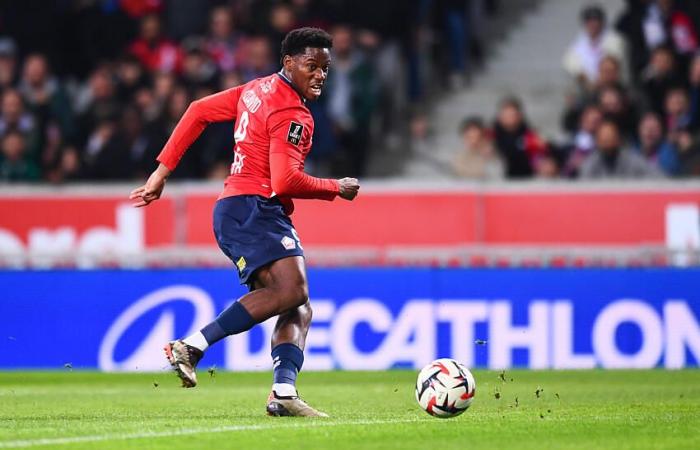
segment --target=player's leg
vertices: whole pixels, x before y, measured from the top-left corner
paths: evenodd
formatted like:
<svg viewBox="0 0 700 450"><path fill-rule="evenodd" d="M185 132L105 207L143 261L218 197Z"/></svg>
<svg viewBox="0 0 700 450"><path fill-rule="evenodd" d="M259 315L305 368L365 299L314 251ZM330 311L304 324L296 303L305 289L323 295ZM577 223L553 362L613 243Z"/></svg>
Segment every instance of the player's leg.
<svg viewBox="0 0 700 450"><path fill-rule="evenodd" d="M308 295L303 256L294 256L277 260L257 270L252 280L256 289L246 294L226 309L212 322L197 332L181 340L170 342L165 347L166 355L181 379L184 387L193 387L197 384L195 367L208 347L228 336L244 332L269 318L299 307L307 303Z"/></svg>
<svg viewBox="0 0 700 450"><path fill-rule="evenodd" d="M303 351L305 346L305 342L312 316L312 309L307 297L308 289L303 258L297 258L295 267L288 267L289 272L276 273L271 267L261 271L256 278L256 288L263 288L277 284L276 277L280 276L289 279L296 279L307 301L300 306L291 308L279 314L273 333L271 341L271 354L273 362L273 390L283 396L293 396L297 394L295 386L297 376L302 367L304 359Z"/></svg>
<svg viewBox="0 0 700 450"><path fill-rule="evenodd" d="M308 303L297 308L284 313L278 318L272 339L273 375L273 384L266 409L268 414L274 416L299 416L328 417L326 414L311 407L299 397L295 385L297 376L303 364L303 351L312 315L310 304Z"/></svg>
<svg viewBox="0 0 700 450"><path fill-rule="evenodd" d="M271 353L273 364L273 391L280 395L287 396L296 395L296 382L297 376L303 366L305 342L312 316L311 304L308 302L299 307L288 311L279 316L271 340Z"/></svg>
<svg viewBox="0 0 700 450"><path fill-rule="evenodd" d="M266 409L269 415L276 416L305 416L326 417L327 415L311 407L299 397L296 388L296 382L297 376L303 366L304 356L303 352L312 317L311 305L307 300L303 305L283 311L279 316L271 340L273 367L273 384ZM303 296L307 297L308 289L303 258L298 258L296 267L285 267L290 271L283 273L268 269L261 271L256 279L256 287L263 287L277 284L276 276L303 281Z"/></svg>

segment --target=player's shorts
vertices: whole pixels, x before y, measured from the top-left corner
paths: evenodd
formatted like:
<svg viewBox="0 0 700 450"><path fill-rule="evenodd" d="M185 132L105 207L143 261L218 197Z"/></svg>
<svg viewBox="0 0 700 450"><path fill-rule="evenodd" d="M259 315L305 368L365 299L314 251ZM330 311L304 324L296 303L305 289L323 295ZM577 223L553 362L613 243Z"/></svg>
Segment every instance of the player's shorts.
<svg viewBox="0 0 700 450"><path fill-rule="evenodd" d="M277 198L267 198L256 195L239 195L222 198L217 201L213 213L213 225L215 237L220 248L234 263L238 270L241 285L246 284L252 290L253 276L257 270L277 260L292 256L304 256L298 236L289 217L285 213L282 205Z"/></svg>

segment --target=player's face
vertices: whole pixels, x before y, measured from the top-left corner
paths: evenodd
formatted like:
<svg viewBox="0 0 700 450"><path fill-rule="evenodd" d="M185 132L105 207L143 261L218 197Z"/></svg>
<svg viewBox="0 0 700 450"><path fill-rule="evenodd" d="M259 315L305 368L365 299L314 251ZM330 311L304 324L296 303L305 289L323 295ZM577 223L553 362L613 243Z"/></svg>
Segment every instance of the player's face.
<svg viewBox="0 0 700 450"><path fill-rule="evenodd" d="M331 60L329 48L307 48L303 54L292 57L285 61L285 68L290 76L292 83L305 99L315 101L321 94L323 86L328 75Z"/></svg>

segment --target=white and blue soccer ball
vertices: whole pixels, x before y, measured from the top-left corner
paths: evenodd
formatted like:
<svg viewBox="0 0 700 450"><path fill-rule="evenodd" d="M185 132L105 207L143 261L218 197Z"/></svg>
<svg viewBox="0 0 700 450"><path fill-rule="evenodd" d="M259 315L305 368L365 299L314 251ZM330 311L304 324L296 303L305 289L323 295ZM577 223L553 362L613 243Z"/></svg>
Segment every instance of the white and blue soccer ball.
<svg viewBox="0 0 700 450"><path fill-rule="evenodd" d="M473 375L467 368L457 361L449 358L442 358L434 361L423 368L418 375L415 392L417 401L422 409L432 416L443 418L457 417L470 407L475 393L475 381Z"/></svg>

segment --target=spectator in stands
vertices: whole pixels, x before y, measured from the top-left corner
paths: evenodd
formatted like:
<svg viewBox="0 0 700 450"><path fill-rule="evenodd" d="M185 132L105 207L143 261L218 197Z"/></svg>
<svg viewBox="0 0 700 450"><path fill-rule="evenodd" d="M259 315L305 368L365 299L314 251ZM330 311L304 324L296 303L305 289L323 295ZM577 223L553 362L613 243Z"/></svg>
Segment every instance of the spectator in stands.
<svg viewBox="0 0 700 450"><path fill-rule="evenodd" d="M454 165L454 171L456 175L463 178L481 180L499 180L504 178L505 172L505 166L485 128L483 120L477 117L469 117L464 120L460 128L462 140L462 149L457 153Z"/></svg>
<svg viewBox="0 0 700 450"><path fill-rule="evenodd" d="M681 66L687 68L687 64L691 55L698 49L698 34L692 19L682 10L678 6L676 0L657 0L649 6L647 18L645 25L648 29L650 22L659 29L659 38L663 43L671 46L676 54L680 57Z"/></svg>
<svg viewBox="0 0 700 450"><path fill-rule="evenodd" d="M56 170L53 171L53 177L47 179L54 183L58 183L70 181L76 181L80 180L81 172L81 168L80 153L76 147L71 145L63 148L60 155L60 160Z"/></svg>
<svg viewBox="0 0 700 450"><path fill-rule="evenodd" d="M618 86L609 86L602 89L599 94L597 104L606 120L614 121L625 138L631 138L636 131L638 116L637 109L625 92L623 88Z"/></svg>
<svg viewBox="0 0 700 450"><path fill-rule="evenodd" d="M224 72L226 73L221 74L220 81L220 85L219 90L224 90L243 84L243 81L240 73L236 71Z"/></svg>
<svg viewBox="0 0 700 450"><path fill-rule="evenodd" d="M156 101L154 89L151 89L147 87L142 87L137 90L132 98L132 103L137 106L142 113L144 121L149 125L158 122L161 116L162 111L161 108L162 105Z"/></svg>
<svg viewBox="0 0 700 450"><path fill-rule="evenodd" d="M118 138L117 131L116 116L100 118L93 131L89 136L83 152L82 161L82 171L81 176L86 179L103 181L110 180L129 179L132 171L128 150Z"/></svg>
<svg viewBox="0 0 700 450"><path fill-rule="evenodd" d="M664 113L665 111L665 124L670 133L682 130L690 129L691 125L691 117L690 108L687 91L683 87L678 87L669 90L666 95Z"/></svg>
<svg viewBox="0 0 700 450"><path fill-rule="evenodd" d="M581 116L586 107L596 102L602 91L608 88L618 89L627 99L628 96L623 82L620 63L614 56L605 56L600 62L598 70L598 77L596 82L586 87L586 90L579 89L578 92L568 94L566 100L566 107L562 119L562 125L565 130L572 134L576 134L580 124Z"/></svg>
<svg viewBox="0 0 700 450"><path fill-rule="evenodd" d="M640 121L638 132L638 140L632 149L644 157L650 164L655 165L668 176L677 176L680 172L680 163L676 147L665 137L663 124L660 116L653 112L647 112Z"/></svg>
<svg viewBox="0 0 700 450"><path fill-rule="evenodd" d="M700 142L688 130L683 130L669 135L669 138L678 151L678 155L680 166L680 176L692 176L696 177L700 176Z"/></svg>
<svg viewBox="0 0 700 450"><path fill-rule="evenodd" d="M269 15L269 29L267 33L269 37L272 49L272 53L275 55L279 55L281 51L281 43L287 33L296 27L297 27L297 18L295 14L295 9L290 4L282 2L278 2L271 7Z"/></svg>
<svg viewBox="0 0 700 450"><path fill-rule="evenodd" d="M700 129L700 52L694 56L690 65L688 79L689 89L688 93L690 105L691 127L692 129L696 130Z"/></svg>
<svg viewBox="0 0 700 450"><path fill-rule="evenodd" d="M26 155L35 162L39 162L41 151L41 131L38 127L35 118L25 108L23 99L17 90L9 88L4 91L0 105L1 109L0 114L0 137L4 136L11 132L20 132L24 138L26 149Z"/></svg>
<svg viewBox="0 0 700 450"><path fill-rule="evenodd" d="M449 84L451 88L456 89L463 87L465 80L466 72L468 64L467 60L470 37L469 23L467 15L467 2L460 0L433 0L442 21L442 28L445 34L443 47L449 51Z"/></svg>
<svg viewBox="0 0 700 450"><path fill-rule="evenodd" d="M152 84L152 88L146 87L139 88L134 95L132 101L140 109L144 122L150 126L162 126L163 122L164 113L167 104L178 82L173 73L159 72L153 75Z"/></svg>
<svg viewBox="0 0 700 450"><path fill-rule="evenodd" d="M506 173L509 178L531 177L535 172L535 165L536 159L545 153L547 148L545 143L534 130L529 127L525 118L520 101L516 98L510 97L501 101L498 114L493 129L494 141L499 152L506 164Z"/></svg>
<svg viewBox="0 0 700 450"><path fill-rule="evenodd" d="M138 58L142 65L152 72L171 72L180 73L182 69L182 62L183 56L182 51L176 43L168 39L162 35L160 18L157 15L151 14L141 18L140 30L139 37L129 45L129 51Z"/></svg>
<svg viewBox="0 0 700 450"><path fill-rule="evenodd" d="M649 108L658 113L662 114L664 110L664 104L667 92L671 89L682 84L682 80L676 70L676 63L674 54L671 48L666 46L660 46L653 50L650 59L649 65L645 68L641 78L642 82L642 88L646 98Z"/></svg>
<svg viewBox="0 0 700 450"><path fill-rule="evenodd" d="M625 84L620 60L615 57L607 54L601 61L598 68L598 75L597 80L594 86L596 91L604 87L616 85L621 86Z"/></svg>
<svg viewBox="0 0 700 450"><path fill-rule="evenodd" d="M332 31L333 41L333 74L327 81L326 93L329 117L331 118L337 141L343 152L349 166L345 168L353 176L364 176L366 167L369 141L370 123L376 104L376 92L377 88L374 69L363 53L356 46L352 29L345 25L338 25Z"/></svg>
<svg viewBox="0 0 700 450"><path fill-rule="evenodd" d="M25 139L19 131L10 131L3 136L1 141L0 164L0 181L11 182L18 182L35 181L40 178L40 171L38 167L26 153Z"/></svg>
<svg viewBox="0 0 700 450"><path fill-rule="evenodd" d="M427 160L433 160L435 145L433 131L428 117L423 111L417 110L413 112L409 122L409 140L410 150L412 154L427 158Z"/></svg>
<svg viewBox="0 0 700 450"><path fill-rule="evenodd" d="M167 140L167 136L159 129L155 127L146 127L143 120L142 115L137 107L130 105L125 108L122 115L117 132L117 139L130 160L132 169L130 171L131 177L142 178L154 170L155 163L153 162Z"/></svg>
<svg viewBox="0 0 700 450"><path fill-rule="evenodd" d="M564 68L583 88L592 85L597 81L599 64L606 55L610 55L622 62L625 58L623 41L617 33L607 27L605 13L601 7L596 5L591 5L584 8L581 12L581 21L584 29L569 47L564 56Z"/></svg>
<svg viewBox="0 0 700 450"><path fill-rule="evenodd" d="M63 135L71 139L74 134L74 119L69 99L58 79L52 76L45 56L41 54L31 54L25 59L22 77L19 84L19 91L23 96L25 104L34 115L40 129L45 129L53 123L59 126Z"/></svg>
<svg viewBox="0 0 700 450"><path fill-rule="evenodd" d="M2 37L0 40L0 95L7 89L13 89L17 80L17 70L16 45L14 40L8 37Z"/></svg>
<svg viewBox="0 0 700 450"><path fill-rule="evenodd" d="M81 131L77 141L82 145L86 142L91 131L93 130L97 123L108 117L117 117L121 114L122 104L121 100L117 97L117 93L113 75L108 66L99 66L91 73L89 78L79 93L76 100L74 108L77 114L77 122Z"/></svg>
<svg viewBox="0 0 700 450"><path fill-rule="evenodd" d="M603 115L600 109L596 105L592 104L584 108L579 121L579 126L574 135L563 170L563 175L569 177L574 178L578 176L582 164L592 153L595 149L595 138L597 130L603 119Z"/></svg>
<svg viewBox="0 0 700 450"><path fill-rule="evenodd" d="M270 43L268 39L261 35L248 38L243 42L242 47L239 70L244 81L247 82L275 71L277 67L276 58L273 59Z"/></svg>
<svg viewBox="0 0 700 450"><path fill-rule="evenodd" d="M535 178L545 180L552 180L560 177L560 167L559 158L552 151L548 151L535 160L535 172L534 174Z"/></svg>
<svg viewBox="0 0 700 450"><path fill-rule="evenodd" d="M210 59L209 55L204 49L204 41L198 37L191 37L182 42L182 46L185 54L181 79L184 85L192 92L202 89L213 91L218 88L219 78L218 68L214 61Z"/></svg>
<svg viewBox="0 0 700 450"><path fill-rule="evenodd" d="M647 10L647 4L652 0L626 0L626 8L620 15L617 20L615 26L616 30L623 36L626 42L626 49L630 64L630 72L631 80L636 84L639 80L639 75L648 62L648 49L645 40L643 24L645 15Z"/></svg>
<svg viewBox="0 0 700 450"><path fill-rule="evenodd" d="M698 36L697 31L690 16L680 9L673 0L627 0L628 6L617 22L617 29L625 36L628 46L631 62L631 73L634 81L638 81L638 75L648 63L651 51L660 46L668 46L681 57L681 66L684 66L688 57L698 46Z"/></svg>
<svg viewBox="0 0 700 450"><path fill-rule="evenodd" d="M143 88L148 86L150 82L150 78L145 71L138 58L132 54L126 53L117 62L115 70L117 97L123 99L133 99L138 91Z"/></svg>
<svg viewBox="0 0 700 450"><path fill-rule="evenodd" d="M239 49L240 37L233 28L233 19L230 8L225 6L220 6L213 9L210 14L209 33L205 43L206 49L209 55L217 64L221 72L231 72L238 68L237 53Z"/></svg>
<svg viewBox="0 0 700 450"><path fill-rule="evenodd" d="M588 157L581 167L580 178L585 179L604 179L608 178L623 179L656 178L663 175L655 166L651 165L640 155L624 147L620 130L614 121L606 120L599 126L596 136L596 151Z"/></svg>

